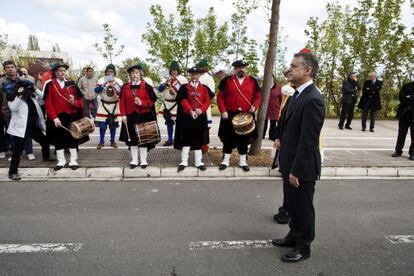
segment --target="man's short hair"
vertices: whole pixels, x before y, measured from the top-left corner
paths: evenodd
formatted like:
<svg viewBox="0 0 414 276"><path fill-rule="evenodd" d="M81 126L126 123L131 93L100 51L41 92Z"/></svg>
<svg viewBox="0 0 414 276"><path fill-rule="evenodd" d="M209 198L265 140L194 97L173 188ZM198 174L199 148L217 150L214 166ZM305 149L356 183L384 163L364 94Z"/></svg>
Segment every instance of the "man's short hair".
<svg viewBox="0 0 414 276"><path fill-rule="evenodd" d="M17 67L14 61L10 60L7 60L3 62L3 68L5 69L7 65L14 65L14 67L16 67L17 69Z"/></svg>
<svg viewBox="0 0 414 276"><path fill-rule="evenodd" d="M300 52L295 54L294 53L294 58L301 57L302 57L303 60L302 63L304 66L305 67L309 67L312 69L311 74L312 79L314 79L316 76L319 68L318 61L315 55L309 52Z"/></svg>
<svg viewBox="0 0 414 276"><path fill-rule="evenodd" d="M91 71L95 70L91 67L90 66L83 68L87 71L93 70Z"/></svg>

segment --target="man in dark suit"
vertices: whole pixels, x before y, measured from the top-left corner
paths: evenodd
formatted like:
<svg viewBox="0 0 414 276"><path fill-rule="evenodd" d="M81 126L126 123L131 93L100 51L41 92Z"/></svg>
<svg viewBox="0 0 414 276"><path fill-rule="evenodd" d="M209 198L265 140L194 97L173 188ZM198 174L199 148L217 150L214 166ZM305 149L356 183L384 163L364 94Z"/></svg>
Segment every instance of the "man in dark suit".
<svg viewBox="0 0 414 276"><path fill-rule="evenodd" d="M369 79L365 81L363 86L361 99L357 107L363 110L362 115L361 121L362 125L362 131L365 131L366 127L366 123L369 112L370 114L370 132L374 132L376 112L381 109L380 92L383 82L377 79L376 73L372 72L369 76Z"/></svg>
<svg viewBox="0 0 414 276"><path fill-rule="evenodd" d="M313 197L315 189L315 181L320 178L321 164L321 159L319 143L321 131L325 116L324 101L320 91L313 83L318 70L318 61L312 53L302 51L296 54L288 70L288 79L296 89L294 95L290 97L282 113L276 136L275 144L279 151L279 166L282 174L288 209L291 219L289 224L290 230L286 237L282 239L276 239L271 242L276 246L285 247L293 247L291 251L281 257L283 262L298 262L310 257L310 246L315 236L315 213L313 203Z"/></svg>
<svg viewBox="0 0 414 276"><path fill-rule="evenodd" d="M342 105L339 124L338 125L339 130L343 130L344 123L346 118L345 130L346 129L352 130L351 125L350 127L353 117L354 113L354 109L357 95L356 94L359 89L359 87L356 76L355 72L351 72L348 76L346 80L343 81L342 88Z"/></svg>
<svg viewBox="0 0 414 276"><path fill-rule="evenodd" d="M398 136L395 151L392 155L392 157L398 157L402 155L404 145L407 133L410 127L411 144L409 150L409 160L414 160L414 80L413 82L405 84L402 88L399 94L399 99L400 103L398 107L396 116L399 120Z"/></svg>

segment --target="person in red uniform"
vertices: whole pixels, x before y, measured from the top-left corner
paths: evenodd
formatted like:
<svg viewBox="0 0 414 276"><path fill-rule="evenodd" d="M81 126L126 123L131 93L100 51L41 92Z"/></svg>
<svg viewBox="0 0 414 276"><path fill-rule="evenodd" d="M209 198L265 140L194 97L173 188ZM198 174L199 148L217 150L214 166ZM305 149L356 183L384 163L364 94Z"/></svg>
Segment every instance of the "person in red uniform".
<svg viewBox="0 0 414 276"><path fill-rule="evenodd" d="M219 91L217 95L217 102L221 117L219 131L218 135L223 144L223 149L224 157L222 162L219 167L220 171L226 169L229 165L231 152L234 148L238 148L239 158L239 166L245 171L249 171L249 167L247 163L247 155L248 145L255 141L258 137L256 129L252 132L246 135L239 135L235 133L232 123L233 117L242 112L249 112L253 115L258 108L261 100L260 87L257 81L254 77L247 75L247 70L248 63L242 60L233 62L234 74L223 79L218 86Z"/></svg>
<svg viewBox="0 0 414 276"><path fill-rule="evenodd" d="M276 82L274 76L273 79L274 83L273 85L270 92L268 105L265 122L263 136L264 140L265 136L270 120L269 135L269 139L273 141L276 139L276 129L279 117L281 104L283 95L282 96L281 88Z"/></svg>
<svg viewBox="0 0 414 276"><path fill-rule="evenodd" d="M66 164L64 150L69 148L70 158L69 167L74 170L79 167L77 160L78 159L77 150L78 145L90 139L86 136L80 140L78 140L72 137L69 131L65 130L63 127L68 128L71 122L81 119L83 116L83 99L82 94L74 83L66 80L66 72L69 67L68 65L56 63L52 68L52 80L46 84L44 93L45 107L47 116L46 129L47 137L50 144L55 144L56 153L58 162L55 168L56 171L62 169Z"/></svg>
<svg viewBox="0 0 414 276"><path fill-rule="evenodd" d="M191 78L190 82L180 87L177 96L177 100L178 106L176 119L177 123L174 141L174 148L181 149L181 162L178 167L178 172L184 170L188 165L189 151L193 148L195 157L195 167L201 170L207 170L202 160L202 146L209 143L208 126L207 116L206 112L210 105L210 101L214 94L206 85L202 84L199 80L202 70L197 67L193 67L187 70Z"/></svg>
<svg viewBox="0 0 414 276"><path fill-rule="evenodd" d="M156 121L156 115L154 105L157 99L153 87L145 82L141 73L143 69L141 65L134 65L127 69L131 81L122 86L120 97L120 111L123 123L122 126L119 140L124 142L130 147L131 157L130 168L133 169L139 165L143 169L147 168L148 164L147 160L148 150L155 147L154 143L138 145L137 134L135 128L135 124L145 122ZM126 126L129 128L127 132ZM138 156L140 160L138 162Z"/></svg>

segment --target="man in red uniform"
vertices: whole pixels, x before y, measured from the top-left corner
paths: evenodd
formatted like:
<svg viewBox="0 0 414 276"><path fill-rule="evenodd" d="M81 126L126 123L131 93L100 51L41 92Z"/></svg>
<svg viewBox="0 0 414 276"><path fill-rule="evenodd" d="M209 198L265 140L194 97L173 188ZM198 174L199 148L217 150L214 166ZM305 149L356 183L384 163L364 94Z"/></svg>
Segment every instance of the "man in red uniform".
<svg viewBox="0 0 414 276"><path fill-rule="evenodd" d="M44 95L46 114L47 112L47 136L50 143L55 145L58 162L55 168L56 171L62 169L66 164L64 150L69 148L70 154L70 158L69 167L74 170L79 167L77 160L77 146L79 145L80 141L73 138L69 132L63 128L69 128L70 123L83 117L82 115L83 101L82 94L72 82L68 82L65 77L67 69L70 67L64 64L55 64L52 68L53 76L52 80L46 84ZM88 140L90 138L86 137L82 141Z"/></svg>
<svg viewBox="0 0 414 276"><path fill-rule="evenodd" d="M181 149L181 162L178 167L178 172L184 170L188 165L189 151L193 148L195 157L195 167L201 170L206 170L205 166L202 162L202 146L209 143L208 131L207 110L210 105L210 100L214 95L207 85L202 84L199 80L202 71L197 67L193 67L187 70L190 75L191 81L185 85L181 86L178 92L177 97L178 108L177 113L177 125L175 134L174 145L175 149Z"/></svg>
<svg viewBox="0 0 414 276"><path fill-rule="evenodd" d="M224 170L229 166L230 156L234 148L238 148L239 158L239 166L245 171L249 171L249 167L247 163L247 155L248 145L255 141L258 137L256 129L250 133L245 135L238 135L234 130L232 123L232 119L238 114L244 112L251 112L254 118L254 112L259 108L261 97L260 92L260 88L256 79L248 75L246 69L249 64L241 59L233 63L234 70L234 74L223 79L218 86L219 91L217 95L217 102L221 117L220 125L218 134L220 139L223 143L223 149L224 157L222 162L219 167L220 170Z"/></svg>

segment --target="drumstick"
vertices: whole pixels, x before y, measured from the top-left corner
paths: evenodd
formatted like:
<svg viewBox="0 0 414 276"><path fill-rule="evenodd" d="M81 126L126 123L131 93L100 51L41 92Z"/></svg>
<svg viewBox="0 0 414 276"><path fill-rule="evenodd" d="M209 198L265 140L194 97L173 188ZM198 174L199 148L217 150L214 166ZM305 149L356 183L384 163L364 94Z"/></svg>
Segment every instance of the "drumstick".
<svg viewBox="0 0 414 276"><path fill-rule="evenodd" d="M122 122L125 124L127 133L128 141L129 143L131 141L128 127L127 122L126 124L123 120Z"/></svg>
<svg viewBox="0 0 414 276"><path fill-rule="evenodd" d="M67 128L62 125L59 127L61 127L71 133L74 133L69 129Z"/></svg>

